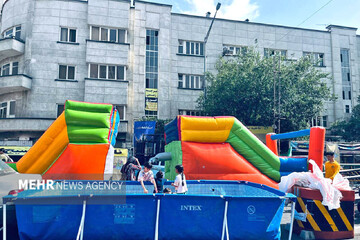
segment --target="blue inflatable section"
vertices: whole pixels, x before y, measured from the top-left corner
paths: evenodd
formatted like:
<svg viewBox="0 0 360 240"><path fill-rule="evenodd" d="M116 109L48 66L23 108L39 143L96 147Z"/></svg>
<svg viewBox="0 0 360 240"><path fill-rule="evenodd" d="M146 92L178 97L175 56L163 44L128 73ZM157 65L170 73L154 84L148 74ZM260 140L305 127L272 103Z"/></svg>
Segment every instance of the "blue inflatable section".
<svg viewBox="0 0 360 240"><path fill-rule="evenodd" d="M114 127L112 127L111 134L112 137L111 144L114 148L116 143L116 138L118 134L118 129L120 120L119 113L116 114L116 118L114 122L114 116L115 108L113 111L112 117L112 121L110 122L114 123Z"/></svg>
<svg viewBox="0 0 360 240"><path fill-rule="evenodd" d="M165 132L166 139L166 144L168 144L173 141L177 141L179 140L178 125L177 127L178 119L176 118L170 122L167 124L166 124L164 128Z"/></svg>
<svg viewBox="0 0 360 240"><path fill-rule="evenodd" d="M307 157L279 157L280 161L280 172L281 176L285 176L293 172L307 172L308 170L308 161Z"/></svg>
<svg viewBox="0 0 360 240"><path fill-rule="evenodd" d="M76 239L81 219L84 199L86 202L86 206L84 226L84 239L154 239L157 231L159 239L221 239L222 234L227 231L231 239L280 239L280 225L286 197L296 201L296 197L262 185L253 183L232 181L187 181L189 190L187 195L173 194L144 194L138 182L126 182L121 191L107 190L60 190L24 191L19 193L17 197L10 196L4 197L4 202L15 202L16 212L20 235L20 239ZM152 185L147 185L147 189L152 192ZM170 187L171 182L166 182L166 187Z"/></svg>
<svg viewBox="0 0 360 240"><path fill-rule="evenodd" d="M303 129L305 130L301 130L293 132L283 133L272 135L271 134L271 139L273 140L284 139L295 138L299 137L308 136L310 135L310 129Z"/></svg>

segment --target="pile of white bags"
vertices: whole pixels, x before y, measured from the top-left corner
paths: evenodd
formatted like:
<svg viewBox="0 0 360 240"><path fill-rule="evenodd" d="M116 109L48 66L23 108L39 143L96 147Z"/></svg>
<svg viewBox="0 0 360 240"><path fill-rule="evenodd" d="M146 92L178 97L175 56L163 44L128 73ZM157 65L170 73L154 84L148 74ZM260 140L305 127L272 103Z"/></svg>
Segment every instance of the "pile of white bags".
<svg viewBox="0 0 360 240"><path fill-rule="evenodd" d="M336 209L340 207L340 200L343 196L339 190L351 190L348 180L343 178L341 174L338 173L334 178L333 181L330 179L324 177L322 172L317 165L313 160L309 160L309 163L312 164L313 172L302 172L298 173L296 172L292 173L287 176L281 177L281 180L279 184L279 189L284 192L289 192L294 185L320 190L323 197L322 204L328 207L329 210Z"/></svg>

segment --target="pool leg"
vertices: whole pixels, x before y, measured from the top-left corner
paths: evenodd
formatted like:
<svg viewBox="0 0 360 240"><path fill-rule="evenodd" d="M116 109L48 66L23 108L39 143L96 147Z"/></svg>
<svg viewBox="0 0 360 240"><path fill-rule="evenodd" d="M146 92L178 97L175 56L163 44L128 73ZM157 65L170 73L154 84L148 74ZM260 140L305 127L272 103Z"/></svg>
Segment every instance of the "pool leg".
<svg viewBox="0 0 360 240"><path fill-rule="evenodd" d="M6 240L6 204L3 204L3 228L2 226L3 234L3 240Z"/></svg>
<svg viewBox="0 0 360 240"><path fill-rule="evenodd" d="M289 238L287 239L291 240L292 236L293 226L294 221L295 209L295 201L292 201L291 210L291 220L289 232Z"/></svg>
<svg viewBox="0 0 360 240"><path fill-rule="evenodd" d="M225 231L226 233L227 240L229 240L229 235L228 228L227 217L228 205L228 201L225 201L225 206L224 217L223 224L222 235L221 240L224 240Z"/></svg>
<svg viewBox="0 0 360 240"><path fill-rule="evenodd" d="M160 199L158 199L157 202L157 206L156 221L155 231L155 235L154 239L157 240L158 240L158 233L159 223L159 219L160 203Z"/></svg>
<svg viewBox="0 0 360 240"><path fill-rule="evenodd" d="M85 219L86 205L86 200L84 200L83 203L82 217L81 218L80 225L79 227L77 236L76 240L83 240L84 224Z"/></svg>

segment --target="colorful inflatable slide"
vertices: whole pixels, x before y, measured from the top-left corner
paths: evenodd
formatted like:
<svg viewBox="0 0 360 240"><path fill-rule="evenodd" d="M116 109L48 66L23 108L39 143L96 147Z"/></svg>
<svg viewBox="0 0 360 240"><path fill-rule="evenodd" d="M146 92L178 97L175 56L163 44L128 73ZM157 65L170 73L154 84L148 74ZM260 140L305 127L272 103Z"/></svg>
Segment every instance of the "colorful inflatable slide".
<svg viewBox="0 0 360 240"><path fill-rule="evenodd" d="M17 162L16 167L18 172L23 173L42 174L44 179L78 179L97 180L104 179L105 174L112 175L114 150L113 147L116 141L116 137L118 130L119 117L115 108L110 104L99 104L70 101L66 101L64 111L46 131L42 136L26 154Z"/></svg>
<svg viewBox="0 0 360 240"><path fill-rule="evenodd" d="M183 164L185 171L188 180L208 179L217 180L243 180L267 185L276 188L281 176L289 174L291 172L300 172L308 170L307 158L280 158L265 145L239 121L233 117L201 117L179 116L164 127L166 140L165 152L171 152L171 161L166 161L165 168L165 177L172 180L174 179L176 174L174 168L178 164Z"/></svg>

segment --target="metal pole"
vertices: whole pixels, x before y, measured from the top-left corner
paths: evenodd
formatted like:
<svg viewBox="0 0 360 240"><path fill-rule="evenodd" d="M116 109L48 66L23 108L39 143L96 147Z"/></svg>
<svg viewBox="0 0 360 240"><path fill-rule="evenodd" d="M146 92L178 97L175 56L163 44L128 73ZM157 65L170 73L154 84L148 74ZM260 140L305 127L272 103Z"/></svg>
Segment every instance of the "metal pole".
<svg viewBox="0 0 360 240"><path fill-rule="evenodd" d="M225 231L226 233L227 240L229 240L229 234L228 230L227 217L228 205L228 201L225 201L225 206L224 217L223 224L222 235L221 240L224 240Z"/></svg>
<svg viewBox="0 0 360 240"><path fill-rule="evenodd" d="M84 200L83 203L82 217L81 218L80 227L79 227L77 236L76 240L83 240L84 224L85 219L86 205L86 200Z"/></svg>
<svg viewBox="0 0 360 240"><path fill-rule="evenodd" d="M157 206L156 221L155 231L155 235L154 239L157 240L158 240L158 234L159 222L159 218L160 204L160 200L159 198L157 202Z"/></svg>
<svg viewBox="0 0 360 240"><path fill-rule="evenodd" d="M279 108L278 129L279 133L281 133L280 129L281 115L281 78L279 74L278 76L278 82L279 80L278 89L278 96L279 100L278 105L279 103ZM279 55L279 66L278 73L281 74L281 68L280 70L281 66L281 55ZM280 144L280 141L279 142Z"/></svg>
<svg viewBox="0 0 360 240"><path fill-rule="evenodd" d="M3 206L3 240L6 240L6 203L4 203Z"/></svg>
<svg viewBox="0 0 360 240"><path fill-rule="evenodd" d="M276 68L275 57L273 57L273 71L274 75L273 84L274 82L273 87L273 103L274 123L273 121L274 131L276 127ZM276 131L274 132L278 133L280 132Z"/></svg>
<svg viewBox="0 0 360 240"><path fill-rule="evenodd" d="M218 3L215 13L210 25L207 33L204 39L204 87L204 102L206 102L207 95L206 82L206 44L211 30L215 19L216 17L217 12L221 5L222 4Z"/></svg>
<svg viewBox="0 0 360 240"><path fill-rule="evenodd" d="M206 42L204 42L204 76L203 80L204 96L204 102L206 102L207 94L206 78Z"/></svg>
<svg viewBox="0 0 360 240"><path fill-rule="evenodd" d="M287 239L291 240L292 236L293 226L295 211L295 203L296 202L292 201L291 214L291 220L289 232L289 238Z"/></svg>

